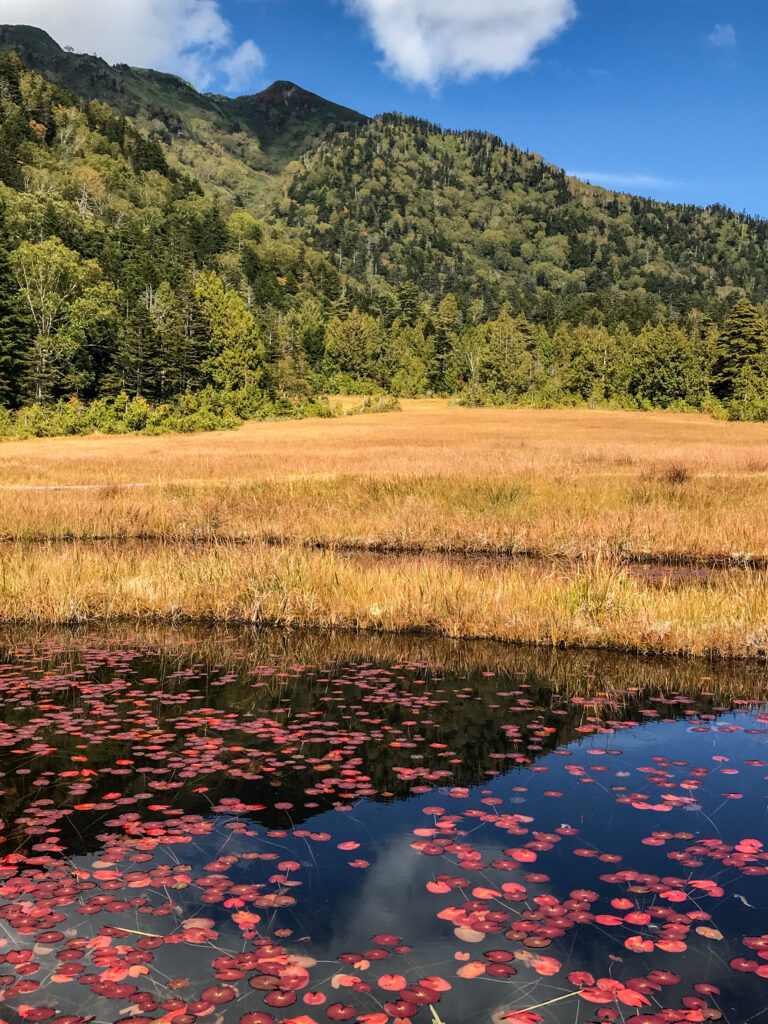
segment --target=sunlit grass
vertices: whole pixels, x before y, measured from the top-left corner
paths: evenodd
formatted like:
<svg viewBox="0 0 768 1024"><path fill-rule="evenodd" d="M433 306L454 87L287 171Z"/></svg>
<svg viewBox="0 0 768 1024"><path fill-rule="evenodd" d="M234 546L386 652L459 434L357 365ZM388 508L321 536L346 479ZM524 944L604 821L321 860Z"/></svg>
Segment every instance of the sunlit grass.
<svg viewBox="0 0 768 1024"><path fill-rule="evenodd" d="M274 538L369 547L498 552L530 551L575 556L606 550L651 556L768 557L768 427L761 424L728 424L693 415L451 409L443 402L405 402L403 413L328 421L249 424L239 432L187 437L128 437L30 441L0 447L0 538Z"/></svg>
<svg viewBox="0 0 768 1024"><path fill-rule="evenodd" d="M425 630L451 637L483 637L553 646L603 647L743 657L763 654L768 648L768 583L758 564L768 556L768 427L760 424L728 424L686 415L453 409L440 401L418 401L391 415L289 423L250 424L235 433L185 437L129 437L36 441L0 446L1 618L59 622L125 617L140 620L184 618L400 630ZM630 560L642 558L753 559L753 569L713 574L708 580L645 581L629 570ZM486 559L351 557L345 548L491 555ZM494 560L493 555L525 552L542 555L536 562Z"/></svg>
<svg viewBox="0 0 768 1024"><path fill-rule="evenodd" d="M599 647L726 657L763 656L768 648L768 574L749 570L717 577L709 585L694 581L653 588L608 557L600 556L575 566L556 562L501 564L428 560L357 559L338 553L258 544L236 545L221 543L206 547L162 546L13 545L4 553L0 566L0 619L9 622L88 622L95 619L176 620L192 619L391 631L429 631L450 637L479 637L549 646Z"/></svg>

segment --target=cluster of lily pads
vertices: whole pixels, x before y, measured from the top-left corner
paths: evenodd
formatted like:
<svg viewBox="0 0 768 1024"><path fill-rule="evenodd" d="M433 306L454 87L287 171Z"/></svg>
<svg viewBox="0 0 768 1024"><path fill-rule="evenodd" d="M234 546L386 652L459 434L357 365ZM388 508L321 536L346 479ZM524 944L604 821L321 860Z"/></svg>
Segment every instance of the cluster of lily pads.
<svg viewBox="0 0 768 1024"><path fill-rule="evenodd" d="M603 1021L642 1024L741 1023L768 1007L768 926L766 920L765 748L768 720L760 697L723 702L712 693L642 693L631 688L569 695L528 674L459 673L424 664L253 664L233 650L218 664L190 661L171 664L157 652L128 644L96 647L16 649L0 671L0 1021L50 1021L56 1024L311 1024L347 1020L363 1024L526 1024Z"/></svg>

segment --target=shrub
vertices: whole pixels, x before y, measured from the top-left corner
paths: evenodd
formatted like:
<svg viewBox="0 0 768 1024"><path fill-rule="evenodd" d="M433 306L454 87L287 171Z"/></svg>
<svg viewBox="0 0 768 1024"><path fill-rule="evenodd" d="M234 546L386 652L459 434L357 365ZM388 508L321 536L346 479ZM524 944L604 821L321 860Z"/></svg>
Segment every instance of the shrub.
<svg viewBox="0 0 768 1024"><path fill-rule="evenodd" d="M33 404L13 412L0 407L0 438L20 438L82 435L93 433L115 434L144 433L155 435L172 432L181 433L205 432L237 429L245 420L292 419L333 416L334 412L326 397L292 399L284 396L270 397L255 388L236 391L218 391L209 388L194 394L182 394L166 404L152 405L143 397L129 397L124 391L113 398L101 398L87 404L74 399L50 405Z"/></svg>

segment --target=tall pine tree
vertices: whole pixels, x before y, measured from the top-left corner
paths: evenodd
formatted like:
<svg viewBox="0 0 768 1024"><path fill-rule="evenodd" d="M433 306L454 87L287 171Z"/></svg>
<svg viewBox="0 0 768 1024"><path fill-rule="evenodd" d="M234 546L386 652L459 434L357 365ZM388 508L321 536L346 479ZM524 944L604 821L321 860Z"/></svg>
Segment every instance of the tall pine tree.
<svg viewBox="0 0 768 1024"><path fill-rule="evenodd" d="M10 265L8 237L5 229L4 218L4 211L0 206L0 404L13 407L19 403L19 382L24 370L26 354L31 340L32 327L29 318L25 316L21 304L18 299L18 286Z"/></svg>
<svg viewBox="0 0 768 1024"><path fill-rule="evenodd" d="M760 388L765 382L766 368L766 354L768 350L768 336L765 323L756 308L746 299L740 299L725 322L719 341L714 371L714 393L725 402L744 400L748 391Z"/></svg>

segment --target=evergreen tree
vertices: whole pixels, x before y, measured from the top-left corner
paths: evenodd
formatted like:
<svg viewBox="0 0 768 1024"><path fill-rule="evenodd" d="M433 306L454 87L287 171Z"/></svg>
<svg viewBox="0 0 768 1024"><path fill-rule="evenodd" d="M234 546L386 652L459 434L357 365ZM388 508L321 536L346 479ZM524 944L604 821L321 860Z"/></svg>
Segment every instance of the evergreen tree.
<svg viewBox="0 0 768 1024"><path fill-rule="evenodd" d="M201 364L207 352L197 308L193 296L188 293L176 293L165 280L148 298L147 307L153 330L158 352L158 388L160 400L166 401L175 396L192 390L201 380Z"/></svg>
<svg viewBox="0 0 768 1024"><path fill-rule="evenodd" d="M295 307L285 316L285 325L290 334L291 346L299 346L303 351L303 356L312 368L318 368L322 360L325 348L325 320L322 303L316 298L305 295Z"/></svg>
<svg viewBox="0 0 768 1024"><path fill-rule="evenodd" d="M18 403L20 396L20 380L24 371L26 354L31 340L32 330L30 318L24 314L19 295L17 282L11 268L8 239L3 220L4 211L0 208L0 404L14 406Z"/></svg>
<svg viewBox="0 0 768 1024"><path fill-rule="evenodd" d="M110 389L113 393L122 392L136 398L157 398L159 393L159 377L160 369L157 358L158 348L151 318L149 312L143 303L138 303L123 320L116 342L113 370L109 376Z"/></svg>
<svg viewBox="0 0 768 1024"><path fill-rule="evenodd" d="M566 392L574 394L589 402L600 402L612 397L614 372L623 355L617 349L614 339L604 326L589 326L585 324L574 328L561 328L555 333L559 340L559 354L564 371L562 379Z"/></svg>
<svg viewBox="0 0 768 1024"><path fill-rule="evenodd" d="M233 290L227 290L219 276L212 271L201 274L195 290L200 320L212 354L203 365L204 372L215 385L225 390L232 390L257 387L263 377L265 352L256 321L240 294Z"/></svg>
<svg viewBox="0 0 768 1024"><path fill-rule="evenodd" d="M456 297L451 293L441 301L433 320L435 330L434 339L434 355L431 368L430 379L433 390L440 392L453 392L456 387L456 375L450 371L454 363L454 355L463 319Z"/></svg>
<svg viewBox="0 0 768 1024"><path fill-rule="evenodd" d="M378 342L378 323L371 317L354 308L345 321L335 317L329 323L326 330L326 349L325 358L327 372L332 373L337 371L354 377L365 378L370 376Z"/></svg>
<svg viewBox="0 0 768 1024"><path fill-rule="evenodd" d="M419 313L421 302L421 294L419 289L411 280L399 286L396 293L396 301L399 317L403 323L409 326L415 326Z"/></svg>
<svg viewBox="0 0 768 1024"><path fill-rule="evenodd" d="M532 325L522 316L512 317L506 308L497 320L488 325L486 344L481 360L479 378L482 388L498 402L513 401L525 395L532 395L540 379L541 367Z"/></svg>
<svg viewBox="0 0 768 1024"><path fill-rule="evenodd" d="M695 405L699 404L706 394L708 381L706 370L688 335L677 326L667 326L647 327L637 339L634 388L634 393L640 401L651 405L666 406L679 402Z"/></svg>
<svg viewBox="0 0 768 1024"><path fill-rule="evenodd" d="M22 101L21 85L20 83L23 66L17 55L11 51L3 50L0 54L0 102L14 104L21 107Z"/></svg>
<svg viewBox="0 0 768 1024"><path fill-rule="evenodd" d="M766 351L768 347L768 338L765 322L751 302L746 299L740 299L726 320L719 339L714 372L714 393L724 401L743 400L749 388L764 386L766 376Z"/></svg>
<svg viewBox="0 0 768 1024"><path fill-rule="evenodd" d="M0 167L0 181L11 188L19 190L23 189L23 180L22 169L24 144L32 139L32 132L29 115L19 106L10 104L0 104Z"/></svg>

